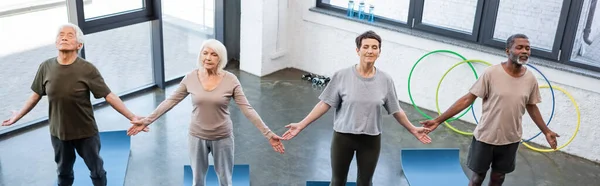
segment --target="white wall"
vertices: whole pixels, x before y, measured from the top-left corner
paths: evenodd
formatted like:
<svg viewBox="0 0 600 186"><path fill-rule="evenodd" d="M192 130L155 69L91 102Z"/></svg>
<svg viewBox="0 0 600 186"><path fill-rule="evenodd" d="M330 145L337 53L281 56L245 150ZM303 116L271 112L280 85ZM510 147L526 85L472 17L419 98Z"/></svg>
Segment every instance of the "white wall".
<svg viewBox="0 0 600 186"><path fill-rule="evenodd" d="M244 12L242 12L242 54L261 50L262 64L242 59L242 69L258 75L270 73L274 69L289 66L314 73L330 76L336 71L358 63L354 40L357 35L368 30L373 30L383 37L382 54L376 64L378 68L390 73L394 79L400 101L410 103L407 88L408 75L414 63L423 55L431 51L442 49L455 51L470 59L481 59L495 64L507 60L505 56L495 55L396 32L310 11L309 8L315 7L315 1L297 0L290 0L287 13L288 30L287 37L290 47L282 57L275 60L264 57L272 54L272 47L265 42L273 43L272 37L266 37L264 33L261 40L255 37L258 27L272 27L268 24L252 25L244 22ZM596 123L600 118L598 102L600 98L599 80L536 65L550 80L552 84L563 88L569 92L578 103L581 114L581 126L577 135L573 142L562 150L562 151L596 161L600 161L600 143L592 143L600 140L599 129ZM435 110L435 91L442 74L454 64L462 60L450 55L434 54L422 61L415 69L411 84L414 101L420 106L430 110ZM445 79L440 88L440 108L442 112L461 96L465 94L475 79L468 67L464 65L456 68ZM567 96L555 89L556 101L555 115L550 126L552 130L560 134L559 145L563 144L571 137L576 125L576 113ZM551 95L548 89L542 89L543 103L539 105L545 120L549 119L551 108ZM539 131L526 114L523 123L525 137L531 137ZM242 2L242 11L263 11L259 8L252 5L260 4L253 1L253 4ZM481 115L481 103L478 99L475 107L478 120ZM541 135L533 142L546 146L545 136ZM257 73L254 68L244 67L244 63L262 67ZM461 118L469 122L475 122L470 113ZM479 75L483 70L484 66L477 64L476 68ZM257 40L262 41L262 48L256 46ZM546 83L540 79L540 84ZM405 110L415 110L411 107ZM270 71L267 66L272 66Z"/></svg>
<svg viewBox="0 0 600 186"><path fill-rule="evenodd" d="M290 66L288 58L286 55L288 48L288 44L287 39L282 39L287 37L288 21L286 13L288 12L287 0L258 0L256 1L241 1L241 7L240 50L241 48L240 57L240 69L258 76L264 76Z"/></svg>

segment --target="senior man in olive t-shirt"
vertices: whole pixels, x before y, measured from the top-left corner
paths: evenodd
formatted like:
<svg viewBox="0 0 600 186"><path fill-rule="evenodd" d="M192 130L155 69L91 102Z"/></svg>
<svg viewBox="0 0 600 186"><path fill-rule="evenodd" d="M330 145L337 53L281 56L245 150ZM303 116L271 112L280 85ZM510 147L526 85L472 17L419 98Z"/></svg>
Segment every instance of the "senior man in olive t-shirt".
<svg viewBox="0 0 600 186"><path fill-rule="evenodd" d="M58 57L53 57L41 63L31 86L33 92L22 109L18 112L13 113L12 117L2 122L3 126L12 125L29 112L38 103L42 96L48 96L49 106L49 124L51 139L55 154L55 160L57 164L58 186L71 186L74 180L73 166L76 158L75 151L79 154L89 169L91 178L94 186L103 186L107 185L106 172L103 167L103 160L99 154L101 144L90 98L90 92L97 98L104 98L112 107L130 120L134 120L136 116L128 110L118 96L113 93L105 83L100 73L93 64L81 58L76 55L83 45L83 34L78 26L71 24L65 24L60 27L56 37L56 46L58 50Z"/></svg>

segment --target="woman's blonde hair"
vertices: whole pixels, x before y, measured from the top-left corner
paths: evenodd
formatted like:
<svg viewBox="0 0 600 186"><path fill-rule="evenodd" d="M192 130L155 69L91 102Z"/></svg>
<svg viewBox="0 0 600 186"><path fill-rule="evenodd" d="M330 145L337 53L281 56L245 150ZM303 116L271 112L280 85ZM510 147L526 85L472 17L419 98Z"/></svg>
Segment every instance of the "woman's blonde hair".
<svg viewBox="0 0 600 186"><path fill-rule="evenodd" d="M204 48L208 48L212 49L216 53L219 58L218 65L218 70L220 71L224 69L227 64L227 52L226 48L220 41L213 39L209 39L205 41L204 41L198 55L197 66L199 68L203 68L202 63L202 52Z"/></svg>

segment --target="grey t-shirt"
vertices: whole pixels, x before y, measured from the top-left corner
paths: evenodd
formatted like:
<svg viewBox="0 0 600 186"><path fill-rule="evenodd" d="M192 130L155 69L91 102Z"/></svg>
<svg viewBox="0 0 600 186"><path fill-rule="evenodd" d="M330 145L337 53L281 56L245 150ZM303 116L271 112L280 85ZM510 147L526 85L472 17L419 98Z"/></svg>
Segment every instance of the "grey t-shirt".
<svg viewBox="0 0 600 186"><path fill-rule="evenodd" d="M356 65L341 70L335 73L326 87L318 98L335 109L334 118L334 125L333 129L337 132L344 133L374 135L378 135L381 133L382 117L382 107L385 108L388 114L392 114L401 111L397 97L393 80L387 73L377 69L374 76L370 78L365 78L359 75L356 69Z"/></svg>

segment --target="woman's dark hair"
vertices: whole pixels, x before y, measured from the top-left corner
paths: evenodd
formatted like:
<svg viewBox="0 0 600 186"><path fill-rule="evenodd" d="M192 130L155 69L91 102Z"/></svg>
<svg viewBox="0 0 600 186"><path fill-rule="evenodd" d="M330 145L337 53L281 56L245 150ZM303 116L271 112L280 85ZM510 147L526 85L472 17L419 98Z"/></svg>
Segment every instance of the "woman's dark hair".
<svg viewBox="0 0 600 186"><path fill-rule="evenodd" d="M362 44L362 40L365 39L374 39L378 41L379 43L379 48L381 48L381 37L373 31L371 30L370 30L363 33L356 37L356 40L355 40L357 48L360 48Z"/></svg>

